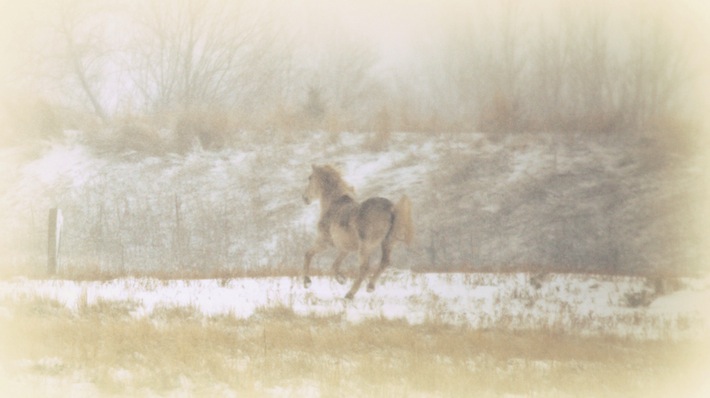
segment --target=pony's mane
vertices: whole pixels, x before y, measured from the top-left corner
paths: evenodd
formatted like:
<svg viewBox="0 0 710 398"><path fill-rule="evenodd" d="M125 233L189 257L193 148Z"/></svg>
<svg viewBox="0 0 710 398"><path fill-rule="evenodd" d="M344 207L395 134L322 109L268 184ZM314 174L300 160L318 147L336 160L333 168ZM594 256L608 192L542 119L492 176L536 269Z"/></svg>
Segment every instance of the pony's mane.
<svg viewBox="0 0 710 398"><path fill-rule="evenodd" d="M323 195L329 197L345 195L354 199L354 191L353 187L346 183L337 169L330 165L319 166L314 167L315 174L319 180L320 185L323 191Z"/></svg>

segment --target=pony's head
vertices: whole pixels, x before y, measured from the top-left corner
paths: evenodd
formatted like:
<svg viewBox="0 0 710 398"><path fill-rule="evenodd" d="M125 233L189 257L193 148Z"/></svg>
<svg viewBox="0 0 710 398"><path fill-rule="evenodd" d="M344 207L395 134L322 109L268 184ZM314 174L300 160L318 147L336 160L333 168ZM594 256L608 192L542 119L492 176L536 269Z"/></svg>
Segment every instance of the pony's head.
<svg viewBox="0 0 710 398"><path fill-rule="evenodd" d="M314 201L337 196L345 195L354 196L354 189L344 181L336 169L329 165L320 166L312 165L312 172L308 179L308 184L302 197L307 205Z"/></svg>

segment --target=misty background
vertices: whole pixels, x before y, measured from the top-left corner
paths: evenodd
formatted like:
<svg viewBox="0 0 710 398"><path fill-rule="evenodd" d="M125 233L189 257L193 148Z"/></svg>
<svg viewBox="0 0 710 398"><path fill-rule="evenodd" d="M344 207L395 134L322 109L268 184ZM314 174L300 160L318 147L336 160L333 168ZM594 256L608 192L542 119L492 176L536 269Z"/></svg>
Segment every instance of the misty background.
<svg viewBox="0 0 710 398"><path fill-rule="evenodd" d="M297 268L312 235L292 223L302 218L299 191L312 161L334 162L359 179L358 193L396 196L406 191L414 199L418 236L417 246L399 254L399 263L422 269L461 267L496 269L528 267L621 272L690 272L706 268L703 241L707 188L705 166L708 52L707 9L700 1L377 1L68 1L4 1L0 26L0 139L4 157L2 246L9 269L38 268L46 241L45 208L60 205L68 222L62 254L73 266L134 272L147 268L243 267L246 263ZM42 180L47 167L65 171L64 175ZM270 253L268 260L251 253L251 249ZM391 160L373 168L380 158Z"/></svg>

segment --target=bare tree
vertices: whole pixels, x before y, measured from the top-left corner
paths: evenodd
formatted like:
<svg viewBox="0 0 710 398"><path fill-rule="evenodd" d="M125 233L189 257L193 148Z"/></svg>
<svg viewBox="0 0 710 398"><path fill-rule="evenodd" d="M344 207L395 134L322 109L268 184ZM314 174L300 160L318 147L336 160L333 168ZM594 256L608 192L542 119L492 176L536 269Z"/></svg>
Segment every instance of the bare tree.
<svg viewBox="0 0 710 398"><path fill-rule="evenodd" d="M624 109L628 115L630 125L638 131L652 129L661 119L670 117L677 112L680 104L680 93L684 91L684 86L691 78L685 76L687 69L687 55L684 47L673 39L664 23L662 15L653 15L643 14L630 34L628 56L626 60L623 102Z"/></svg>
<svg viewBox="0 0 710 398"><path fill-rule="evenodd" d="M565 73L569 70L570 56L568 49L561 25L547 23L543 20L538 20L538 31L531 49L529 79L527 87L527 97L534 99L526 104L530 115L529 121L534 128L540 128L544 130L553 129L561 129L565 103L563 97L567 80Z"/></svg>
<svg viewBox="0 0 710 398"><path fill-rule="evenodd" d="M55 28L62 40L62 44L58 58L62 61L66 72L73 82L78 85L78 90L89 104L94 114L106 122L108 117L101 98L101 88L104 77L106 60L110 54L111 48L104 39L100 14L102 10L100 3L78 0L69 0L59 3L59 18Z"/></svg>
<svg viewBox="0 0 710 398"><path fill-rule="evenodd" d="M52 4L52 11L37 12L46 18L34 28L47 36L32 42L40 51L31 50L40 61L31 67L37 76L23 76L35 87L48 92L49 99L72 107L79 99L82 107L105 120L115 114L119 101L136 114L160 111L185 112L212 110L237 115L241 122L277 123L281 116L287 125L305 113L335 129L372 127L374 119L412 129L425 124L431 129L506 131L541 129L603 131L657 128L664 119L672 119L681 105L687 66L686 51L674 38L661 12L648 6L632 16L613 12L612 1L557 2L557 9L514 0L480 0L451 3L430 18L429 29L416 44L417 54L394 69L382 70L377 46L342 21L317 12L321 4L288 6L255 0L62 0ZM3 87L19 80L3 76ZM0 45L6 46L13 39L0 38ZM15 27L0 32L15 32Z"/></svg>
<svg viewBox="0 0 710 398"><path fill-rule="evenodd" d="M636 131L647 129L651 123L668 116L679 103L679 94L684 86L683 72L686 68L683 45L675 41L663 21L662 15L645 10L634 16L612 15L608 3L589 2L574 8L565 7L560 3L557 16L546 23L540 22L538 34L530 56L531 70L526 97L536 99L528 103L533 125L567 131L618 132L630 129Z"/></svg>
<svg viewBox="0 0 710 398"><path fill-rule="evenodd" d="M560 4L555 18L539 25L537 37L531 50L530 62L531 66L530 79L527 84L529 92L528 96L537 99L526 104L530 109L533 125L560 130L607 130L614 127L618 99L613 95L618 83L614 70L614 55L609 44L609 36L611 29L608 10L601 6L580 4L577 8L570 8Z"/></svg>
<svg viewBox="0 0 710 398"><path fill-rule="evenodd" d="M486 130L500 131L514 129L521 117L520 111L521 81L526 64L522 51L524 47L523 36L524 24L519 15L518 3L513 1L497 2L480 1L471 4L468 8L457 9L446 17L447 27L443 39L442 52L435 57L442 65L441 69L445 79L435 91L445 98L444 102L450 109L445 112L458 120L457 125Z"/></svg>
<svg viewBox="0 0 710 398"><path fill-rule="evenodd" d="M287 65L283 47L276 48L279 42L274 38L276 31L253 9L240 2L217 0L200 1L196 0L157 0L141 4L132 14L140 31L128 51L132 82L146 105L154 109L182 108L187 109L197 106L218 104L228 106L259 90Z"/></svg>
<svg viewBox="0 0 710 398"><path fill-rule="evenodd" d="M308 101L312 101L315 96L321 102L324 121L329 129L339 129L349 125L355 128L363 128L367 123L368 117L372 117L380 105L377 94L381 88L378 79L373 70L377 60L374 51L365 44L350 37L345 33L335 29L324 43L322 51L312 54L316 62L305 68L301 73L306 76L307 86L303 89L308 91ZM312 106L306 102L306 106Z"/></svg>

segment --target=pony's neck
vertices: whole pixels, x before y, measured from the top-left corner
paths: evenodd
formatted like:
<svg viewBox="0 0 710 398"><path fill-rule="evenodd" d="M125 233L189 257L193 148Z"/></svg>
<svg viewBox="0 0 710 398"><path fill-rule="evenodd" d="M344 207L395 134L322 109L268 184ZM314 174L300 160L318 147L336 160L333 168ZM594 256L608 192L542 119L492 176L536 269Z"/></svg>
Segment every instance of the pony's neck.
<svg viewBox="0 0 710 398"><path fill-rule="evenodd" d="M324 214L332 205L336 201L342 197L347 196L354 200L354 195L350 190L344 189L340 189L334 190L323 194L320 200L321 202L321 213Z"/></svg>

